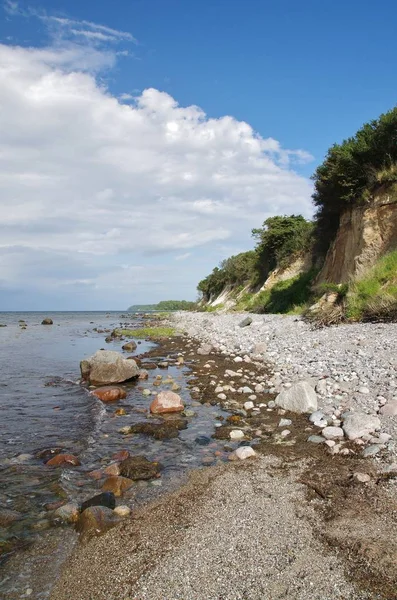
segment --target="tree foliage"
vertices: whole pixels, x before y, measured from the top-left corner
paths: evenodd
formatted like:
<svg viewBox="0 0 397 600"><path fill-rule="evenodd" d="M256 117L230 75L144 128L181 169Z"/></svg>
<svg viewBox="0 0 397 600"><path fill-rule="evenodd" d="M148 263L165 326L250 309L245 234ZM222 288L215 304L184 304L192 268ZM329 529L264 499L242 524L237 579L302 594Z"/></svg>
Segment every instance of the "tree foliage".
<svg viewBox="0 0 397 600"><path fill-rule="evenodd" d="M226 259L220 263L219 267L215 267L210 275L198 283L197 289L203 296L204 300L208 301L212 297L217 297L227 285L240 286L250 282L253 274L256 259L256 255L254 251L248 251L231 257Z"/></svg>

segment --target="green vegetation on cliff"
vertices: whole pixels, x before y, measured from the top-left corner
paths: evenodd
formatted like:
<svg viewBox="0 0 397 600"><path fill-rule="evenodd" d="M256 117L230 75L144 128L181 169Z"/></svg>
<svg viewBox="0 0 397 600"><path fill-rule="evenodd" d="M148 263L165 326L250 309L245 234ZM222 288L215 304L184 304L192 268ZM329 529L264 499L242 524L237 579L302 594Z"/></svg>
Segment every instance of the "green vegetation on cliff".
<svg viewBox="0 0 397 600"><path fill-rule="evenodd" d="M205 303L214 300L225 288L230 289L238 310L250 310L260 312L288 312L302 309L319 298L322 292L320 287L315 285L315 279L338 230L341 216L347 209L371 204L375 195L380 192L397 192L397 107L376 119L366 124L353 136L330 148L323 163L317 168L313 176L314 186L313 202L316 209L314 222L308 221L300 215L276 216L267 219L260 228L252 231L256 244L255 249L226 259L197 285ZM379 261L367 276L354 281L337 292L337 305L341 318L358 319L377 319L397 318L397 284L396 280L397 262L396 254L392 252ZM299 257L307 256L309 252L312 256L303 273L292 272L290 278L281 280L275 277L273 286L263 290L261 286L275 269L285 269Z"/></svg>
<svg viewBox="0 0 397 600"><path fill-rule="evenodd" d="M168 300L166 301L161 301L157 304L143 305L133 305L128 308L128 312L162 311L167 312L170 311L184 310L188 311L191 310L195 310L197 303L183 300Z"/></svg>

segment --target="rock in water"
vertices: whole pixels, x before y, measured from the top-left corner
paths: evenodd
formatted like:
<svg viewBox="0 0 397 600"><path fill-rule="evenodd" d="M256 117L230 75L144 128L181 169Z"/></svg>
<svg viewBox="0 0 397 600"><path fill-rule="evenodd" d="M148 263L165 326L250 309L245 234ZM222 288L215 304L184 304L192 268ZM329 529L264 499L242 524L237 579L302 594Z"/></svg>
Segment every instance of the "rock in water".
<svg viewBox="0 0 397 600"><path fill-rule="evenodd" d="M81 464L79 460L75 455L69 454L65 454L61 453L63 454L58 454L49 460L45 464L48 466L78 466Z"/></svg>
<svg viewBox="0 0 397 600"><path fill-rule="evenodd" d="M128 352L132 352L136 350L137 346L137 344L133 341L129 341L131 342L128 342L122 346L122 349Z"/></svg>
<svg viewBox="0 0 397 600"><path fill-rule="evenodd" d="M100 536L119 523L121 519L110 509L102 506L94 506L88 508L81 513L76 524L76 531L85 539L95 536Z"/></svg>
<svg viewBox="0 0 397 600"><path fill-rule="evenodd" d="M105 481L101 490L111 492L115 495L113 496L119 497L127 490L132 487L133 483L131 479L120 476L109 476Z"/></svg>
<svg viewBox="0 0 397 600"><path fill-rule="evenodd" d="M120 399L126 398L127 395L125 390L120 387L112 386L105 386L92 391L91 394L99 398L101 401L106 402L116 401Z"/></svg>
<svg viewBox="0 0 397 600"><path fill-rule="evenodd" d="M239 324L240 327L242 328L248 326L252 324L252 318L248 316L242 320Z"/></svg>
<svg viewBox="0 0 397 600"><path fill-rule="evenodd" d="M172 391L164 391L159 393L153 401L150 406L150 412L154 414L160 414L167 413L180 412L184 410L184 405L180 396Z"/></svg>
<svg viewBox="0 0 397 600"><path fill-rule="evenodd" d="M60 507L56 510L54 514L54 518L67 523L74 523L78 521L80 512L77 504L73 503L69 503Z"/></svg>
<svg viewBox="0 0 397 600"><path fill-rule="evenodd" d="M47 317L48 318L43 319L42 323L40 324L45 325L51 325L53 324L53 320L52 319Z"/></svg>
<svg viewBox="0 0 397 600"><path fill-rule="evenodd" d="M275 402L276 405L286 410L297 413L311 413L317 410L317 396L314 390L305 380L294 384L289 388L284 390L276 397Z"/></svg>
<svg viewBox="0 0 397 600"><path fill-rule="evenodd" d="M82 503L81 508L81 513L88 508L94 506L102 506L113 510L116 506L115 495L111 492L104 492L97 495Z"/></svg>
<svg viewBox="0 0 397 600"><path fill-rule="evenodd" d="M368 434L373 432L382 426L378 417L359 412L355 413L352 412L346 415L343 422L343 429L346 435L350 440L354 440Z"/></svg>
<svg viewBox="0 0 397 600"><path fill-rule="evenodd" d="M120 474L132 480L146 480L159 477L160 465L158 462L151 462L142 456L137 456L128 458L120 463Z"/></svg>
<svg viewBox="0 0 397 600"><path fill-rule="evenodd" d="M99 350L93 355L87 359L82 360L80 364L81 374L83 379L94 385L105 385L115 383L120 383L126 381L139 375L139 369L135 361L125 359L122 354L114 351Z"/></svg>

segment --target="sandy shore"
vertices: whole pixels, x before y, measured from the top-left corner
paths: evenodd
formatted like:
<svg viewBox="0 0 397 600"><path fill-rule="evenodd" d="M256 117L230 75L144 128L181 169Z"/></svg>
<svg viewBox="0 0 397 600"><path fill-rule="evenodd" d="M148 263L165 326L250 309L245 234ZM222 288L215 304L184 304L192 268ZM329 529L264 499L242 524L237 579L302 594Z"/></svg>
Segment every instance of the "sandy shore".
<svg viewBox="0 0 397 600"><path fill-rule="evenodd" d="M194 471L188 484L177 491L133 512L133 517L103 536L77 548L52 592L51 600L279 600L392 600L397 598L397 515L396 488L392 478L383 476L381 463L357 456L332 456L323 448L307 443L303 420L296 419L291 431L296 441L292 446L265 443L258 447L259 456L245 461ZM204 322L206 315L186 316L179 320L199 338L221 345L226 338L231 345L245 337L252 345L252 332L236 329L236 314L229 329L214 340L214 329L222 331L221 317L213 317L208 327ZM358 472L368 475L368 483L359 482L352 476ZM194 375L199 381L204 368L206 357ZM210 356L216 373L217 353ZM229 355L231 349L218 349L218 354ZM330 393L332 401L339 390ZM321 356L326 356L323 343ZM193 331L201 326L201 334Z"/></svg>

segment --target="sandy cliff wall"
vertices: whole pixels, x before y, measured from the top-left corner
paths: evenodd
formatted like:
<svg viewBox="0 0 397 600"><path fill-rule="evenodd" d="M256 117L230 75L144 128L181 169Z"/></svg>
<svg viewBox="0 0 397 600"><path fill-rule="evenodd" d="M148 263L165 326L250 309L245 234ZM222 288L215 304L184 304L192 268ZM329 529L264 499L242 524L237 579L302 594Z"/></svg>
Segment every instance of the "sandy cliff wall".
<svg viewBox="0 0 397 600"><path fill-rule="evenodd" d="M327 254L324 265L317 279L318 283L328 282L345 283L355 276L359 276L374 264L379 257L388 252L397 248L397 191L379 191L370 204L349 209L342 215L337 235Z"/></svg>

